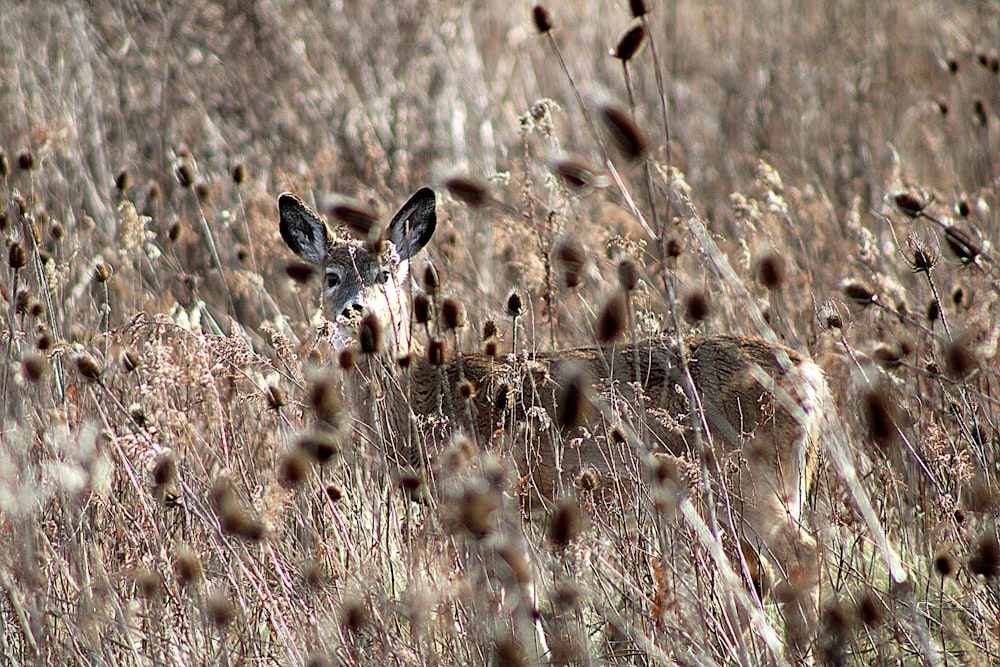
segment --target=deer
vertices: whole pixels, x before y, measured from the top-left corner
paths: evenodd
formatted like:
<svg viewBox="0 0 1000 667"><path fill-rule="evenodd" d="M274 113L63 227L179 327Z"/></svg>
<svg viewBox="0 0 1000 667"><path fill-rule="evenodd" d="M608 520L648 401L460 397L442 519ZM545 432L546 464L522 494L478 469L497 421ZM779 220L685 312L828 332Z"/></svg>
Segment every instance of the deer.
<svg viewBox="0 0 1000 667"><path fill-rule="evenodd" d="M359 404L367 408L361 428L394 434L398 464L426 462L449 436L461 431L486 448L514 442L512 452L522 484L530 486L532 497L552 500L570 488L605 488L629 495L643 473L642 461L685 454L700 441L717 464L727 460L733 473L725 478L742 539L767 558L777 571L774 589L785 620L786 654L798 660L807 654L816 629L819 600L820 549L801 521L802 502L809 488L828 391L823 371L810 359L791 348L759 338L732 334L661 336L632 342L504 356L473 352L426 354L418 342L410 312L412 289L406 290L410 261L430 242L437 224L435 192L427 187L418 190L397 212L376 244L336 232L298 196L285 192L278 197L280 235L289 249L323 275L322 308L326 318L339 324L334 346L346 345L365 329L370 342L376 327L383 346L358 383ZM604 409L584 410L583 405L604 405Z"/></svg>

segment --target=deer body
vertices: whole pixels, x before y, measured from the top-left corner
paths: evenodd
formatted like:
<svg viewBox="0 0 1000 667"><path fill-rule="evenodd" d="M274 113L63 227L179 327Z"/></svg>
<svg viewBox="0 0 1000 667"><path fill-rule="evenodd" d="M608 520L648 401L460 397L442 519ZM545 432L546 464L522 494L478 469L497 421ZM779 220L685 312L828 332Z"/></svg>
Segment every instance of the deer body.
<svg viewBox="0 0 1000 667"><path fill-rule="evenodd" d="M363 380L354 386L366 411L363 426L392 437L386 452L400 464L427 464L454 433L465 432L481 446L508 450L515 460L527 494L544 502L574 489L582 473L587 473L590 487L627 495L640 481L646 462L658 455L700 455L691 419L700 419L701 442L710 443L715 462L726 471L727 489L739 520L738 530L776 564L790 650L799 657L806 652L816 625L819 578L819 551L815 542L798 521L827 392L823 371L791 348L755 338L735 335L691 336L681 344L669 337L524 355L459 354L437 365L431 364L412 342L406 295L401 286L409 260L430 239L436 223L433 192L424 188L402 207L386 231L392 246L379 258L374 257L358 242L334 237L321 219L292 194L279 197L282 237L296 254L325 270L324 308L330 318L350 316L355 309L377 315L387 335L384 354L367 356L357 371ZM565 416L575 400L595 408ZM400 371L397 358L410 354L411 367ZM577 381L576 393L565 389Z"/></svg>

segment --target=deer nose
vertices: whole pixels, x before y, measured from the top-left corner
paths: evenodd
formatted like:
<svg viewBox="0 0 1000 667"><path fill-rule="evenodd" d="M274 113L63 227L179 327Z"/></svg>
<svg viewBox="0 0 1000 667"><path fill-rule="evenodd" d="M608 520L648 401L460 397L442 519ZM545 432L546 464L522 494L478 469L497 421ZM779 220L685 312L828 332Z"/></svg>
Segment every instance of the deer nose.
<svg viewBox="0 0 1000 667"><path fill-rule="evenodd" d="M353 315L361 316L364 311L364 306L358 303L352 303L345 307L341 315L348 319L351 319Z"/></svg>

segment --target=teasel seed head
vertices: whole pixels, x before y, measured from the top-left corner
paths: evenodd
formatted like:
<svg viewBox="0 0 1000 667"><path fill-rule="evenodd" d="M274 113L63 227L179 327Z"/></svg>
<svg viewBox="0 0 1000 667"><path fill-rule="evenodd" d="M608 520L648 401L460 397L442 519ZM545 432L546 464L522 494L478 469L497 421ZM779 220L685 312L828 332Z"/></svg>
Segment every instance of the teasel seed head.
<svg viewBox="0 0 1000 667"><path fill-rule="evenodd" d="M648 8L646 0L630 0L629 4L631 13L634 18L640 18L648 13Z"/></svg>
<svg viewBox="0 0 1000 667"><path fill-rule="evenodd" d="M885 619L885 609L884 604L873 596L872 592L868 591L862 597L858 605L858 614L863 624L869 628L876 628L882 625Z"/></svg>
<svg viewBox="0 0 1000 667"><path fill-rule="evenodd" d="M572 499L565 499L557 505L550 522L548 533L549 540L558 548L564 548L574 541L582 531L582 521L577 503Z"/></svg>
<svg viewBox="0 0 1000 667"><path fill-rule="evenodd" d="M595 188L602 184L602 177L598 176L593 170L581 162L570 158L554 160L550 167L554 176L569 190L579 195L587 194Z"/></svg>
<svg viewBox="0 0 1000 667"><path fill-rule="evenodd" d="M432 264L428 264L424 269L423 278L423 285L424 291L430 296L436 295L440 287L440 281L438 273Z"/></svg>
<svg viewBox="0 0 1000 667"><path fill-rule="evenodd" d="M353 347L343 347L338 353L337 362L340 369L344 371L348 371L354 368L357 363L357 350Z"/></svg>
<svg viewBox="0 0 1000 667"><path fill-rule="evenodd" d="M897 428L892 414L893 410L890 399L880 390L872 390L865 393L863 400L863 407L865 419L868 428L868 432L873 441L879 445L885 447L892 443L897 435Z"/></svg>
<svg viewBox="0 0 1000 667"><path fill-rule="evenodd" d="M696 323L703 321L711 314L711 305L707 295L704 291L696 290L689 293L684 300L685 317L690 321Z"/></svg>
<svg viewBox="0 0 1000 667"><path fill-rule="evenodd" d="M926 203L915 195L906 192L902 192L895 195L893 199L895 205L903 214L912 219L920 216L926 207Z"/></svg>
<svg viewBox="0 0 1000 667"><path fill-rule="evenodd" d="M103 261L96 264L93 269L92 276L95 282L101 284L106 283L110 278L112 274L111 267Z"/></svg>
<svg viewBox="0 0 1000 667"><path fill-rule="evenodd" d="M245 164L239 163L232 168L231 175L233 181L235 185L240 186L245 182L247 174Z"/></svg>
<svg viewBox="0 0 1000 667"><path fill-rule="evenodd" d="M533 17L533 21L537 31L541 34L547 34L553 27L551 16L547 9L540 5L535 5L532 13Z"/></svg>
<svg viewBox="0 0 1000 667"><path fill-rule="evenodd" d="M332 425L338 423L341 415L343 402L339 389L331 376L323 375L315 380L310 387L309 398L309 404L314 409L317 419Z"/></svg>
<svg viewBox="0 0 1000 667"><path fill-rule="evenodd" d="M22 358L21 365L23 375L29 381L33 383L37 383L48 373L49 367L47 358L43 355L36 353L28 353Z"/></svg>
<svg viewBox="0 0 1000 667"><path fill-rule="evenodd" d="M29 171L33 169L35 165L35 161L32 152L28 151L21 152L18 157L18 166L23 171Z"/></svg>
<svg viewBox="0 0 1000 667"><path fill-rule="evenodd" d="M595 332L599 343L605 345L612 343L620 337L626 329L628 316L628 307L625 294L620 291L615 291L603 306L599 314Z"/></svg>
<svg viewBox="0 0 1000 667"><path fill-rule="evenodd" d="M445 358L445 348L443 339L433 338L428 342L426 356L428 363L435 367L438 367L444 364Z"/></svg>
<svg viewBox="0 0 1000 667"><path fill-rule="evenodd" d="M583 280L583 271L586 259L585 251L578 241L571 237L566 237L555 247L555 254L557 262L561 268L566 286L571 289L580 285Z"/></svg>
<svg viewBox="0 0 1000 667"><path fill-rule="evenodd" d="M130 173L126 170L122 170L117 175L115 179L115 187L119 192L124 194L131 186L132 182Z"/></svg>
<svg viewBox="0 0 1000 667"><path fill-rule="evenodd" d="M300 437L297 442L297 450L319 465L325 465L341 452L338 439L335 435L325 431L317 430Z"/></svg>
<svg viewBox="0 0 1000 667"><path fill-rule="evenodd" d="M580 472L576 479L575 486L585 491L595 491L600 485L600 476L598 472L591 468L586 468Z"/></svg>
<svg viewBox="0 0 1000 667"><path fill-rule="evenodd" d="M845 295L855 304L865 308L874 303L877 299L877 295L867 286L857 281L849 280L843 283L841 288Z"/></svg>
<svg viewBox="0 0 1000 667"><path fill-rule="evenodd" d="M8 252L8 262L12 269L18 271L26 265L28 260L28 254L24 245L19 242L15 242L10 245Z"/></svg>
<svg viewBox="0 0 1000 667"><path fill-rule="evenodd" d="M909 252L908 265L916 272L920 272L929 273L937 264L940 258L940 252L936 245L931 245L919 235L911 232L908 236L907 240L907 244Z"/></svg>
<svg viewBox="0 0 1000 667"><path fill-rule="evenodd" d="M5 152L0 152L0 179L7 179L10 173L10 164L7 156Z"/></svg>
<svg viewBox="0 0 1000 667"><path fill-rule="evenodd" d="M490 196L488 186L484 183L470 176L458 175L449 178L444 182L444 186L452 197L468 206L475 208L481 207L490 201Z"/></svg>
<svg viewBox="0 0 1000 667"><path fill-rule="evenodd" d="M646 41L646 32L643 25L639 24L634 26L625 32L612 52L612 56L627 63L634 58L642 49L645 45Z"/></svg>
<svg viewBox="0 0 1000 667"><path fill-rule="evenodd" d="M784 282L786 272L784 259L780 254L773 252L768 252L760 258L757 264L757 277L759 282L769 291L774 291L780 288Z"/></svg>
<svg viewBox="0 0 1000 667"><path fill-rule="evenodd" d="M207 203L211 196L211 189L209 185L203 181L197 183L195 187L196 196L200 202Z"/></svg>
<svg viewBox="0 0 1000 667"><path fill-rule="evenodd" d="M675 236L666 240L665 252L667 259L675 259L681 255L683 251L683 246L681 240Z"/></svg>
<svg viewBox="0 0 1000 667"><path fill-rule="evenodd" d="M301 485L308 477L310 469L310 461L306 454L300 450L293 450L286 453L279 464L278 475L278 480L281 485L289 489L293 489Z"/></svg>
<svg viewBox="0 0 1000 667"><path fill-rule="evenodd" d="M446 330L453 330L464 327L466 323L466 315L464 306L452 298L443 299L441 306L441 316L442 324Z"/></svg>
<svg viewBox="0 0 1000 667"><path fill-rule="evenodd" d="M84 352L76 356L74 360L74 364L77 371L85 380L93 382L99 382L104 371L103 367L94 357L89 354Z"/></svg>
<svg viewBox="0 0 1000 667"><path fill-rule="evenodd" d="M629 293L633 292L637 288L640 274L638 264L630 257L625 257L617 263L617 275L619 285L624 292Z"/></svg>
<svg viewBox="0 0 1000 667"><path fill-rule="evenodd" d="M949 553L945 551L941 551L935 556L934 563L935 571L943 578L947 577L953 573L955 568L955 564L954 560Z"/></svg>
<svg viewBox="0 0 1000 667"><path fill-rule="evenodd" d="M14 299L14 312L21 315L26 315L35 301L33 294L27 290L19 290Z"/></svg>
<svg viewBox="0 0 1000 667"><path fill-rule="evenodd" d="M180 163L175 168L175 176L182 188L188 189L192 188L195 182L195 179L193 171L190 165L186 163Z"/></svg>
<svg viewBox="0 0 1000 667"><path fill-rule="evenodd" d="M560 381L557 393L557 403L555 413L555 421L563 429L570 430L583 425L588 421L593 408L590 396L590 383L584 368L578 364L568 360L562 364L559 370Z"/></svg>
<svg viewBox="0 0 1000 667"><path fill-rule="evenodd" d="M265 389L265 397L269 408L274 411L280 411L287 403L287 397L284 390L279 385L269 384Z"/></svg>
<svg viewBox="0 0 1000 667"><path fill-rule="evenodd" d="M334 483L330 483L324 489L326 496L330 501L335 503L344 498L344 492L341 486Z"/></svg>
<svg viewBox="0 0 1000 667"><path fill-rule="evenodd" d="M431 319L431 299L425 294L415 294L413 301L413 313L414 321L418 324L427 324Z"/></svg>
<svg viewBox="0 0 1000 667"><path fill-rule="evenodd" d="M524 311L524 305L522 295L520 291L516 289L512 289L507 297L505 305L505 313L510 317L515 318L522 315Z"/></svg>
<svg viewBox="0 0 1000 667"><path fill-rule="evenodd" d="M989 579L997 578L1000 574L1000 545L994 533L988 533L980 537L975 548L968 561L969 569L976 575Z"/></svg>
<svg viewBox="0 0 1000 667"><path fill-rule="evenodd" d="M492 319L488 319L483 323L482 340L486 341L497 336L498 330L496 322Z"/></svg>
<svg viewBox="0 0 1000 667"><path fill-rule="evenodd" d="M840 307L837 301L831 298L826 298L816 313L817 319L821 327L825 330L834 329L838 331L842 331L844 327L843 315Z"/></svg>
<svg viewBox="0 0 1000 667"><path fill-rule="evenodd" d="M459 396L464 400L468 401L474 398L476 394L476 389L474 384L470 380L466 379L459 383L457 388Z"/></svg>
<svg viewBox="0 0 1000 667"><path fill-rule="evenodd" d="M947 347L945 351L945 364L948 376L956 380L965 380L974 373L979 367L979 363L974 350L962 340L954 340Z"/></svg>
<svg viewBox="0 0 1000 667"><path fill-rule="evenodd" d="M122 351L120 358L120 363L127 372L133 372L141 366L141 359L135 351L128 349Z"/></svg>
<svg viewBox="0 0 1000 667"><path fill-rule="evenodd" d="M966 232L954 226L949 226L944 230L945 241L949 249L962 265L969 265L975 262L982 253L982 249L978 243Z"/></svg>
<svg viewBox="0 0 1000 667"><path fill-rule="evenodd" d="M499 357L499 343L496 337L492 337L484 340L483 351L486 356L493 358Z"/></svg>
<svg viewBox="0 0 1000 667"><path fill-rule="evenodd" d="M198 583L202 578L203 574L203 570L201 562L197 554L190 547L182 546L175 552L173 560L173 570L175 578L180 586L185 587Z"/></svg>
<svg viewBox="0 0 1000 667"><path fill-rule="evenodd" d="M627 159L633 160L642 158L648 146L648 139L628 112L611 105L605 105L600 108L600 116L609 135L618 149Z"/></svg>
<svg viewBox="0 0 1000 667"><path fill-rule="evenodd" d="M362 354L371 355L377 354L381 351L383 334L382 325L377 316L373 313L368 313L362 319L358 327L358 339Z"/></svg>
<svg viewBox="0 0 1000 667"><path fill-rule="evenodd" d="M363 241L367 241L378 236L380 229L378 213L368 205L359 201L340 197L332 197L328 205L328 209L331 216L346 227L353 237Z"/></svg>
<svg viewBox="0 0 1000 667"><path fill-rule="evenodd" d="M220 591L216 591L208 596L206 600L206 612L207 616L213 624L219 628L226 628L232 623L236 615L236 611L234 606L225 594Z"/></svg>

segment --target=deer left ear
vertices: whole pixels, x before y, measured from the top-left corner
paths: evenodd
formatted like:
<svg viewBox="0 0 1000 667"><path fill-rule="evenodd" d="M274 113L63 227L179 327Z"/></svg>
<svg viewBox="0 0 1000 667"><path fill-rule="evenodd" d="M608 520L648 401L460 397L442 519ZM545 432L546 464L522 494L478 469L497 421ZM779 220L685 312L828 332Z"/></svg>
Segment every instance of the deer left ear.
<svg viewBox="0 0 1000 667"><path fill-rule="evenodd" d="M314 265L322 265L326 258L330 248L330 235L326 223L307 205L299 198L293 194L285 192L279 196L278 201L280 220L280 233L287 246L302 259Z"/></svg>
<svg viewBox="0 0 1000 667"><path fill-rule="evenodd" d="M433 235L436 227L436 203L435 194L432 189L426 187L417 191L399 210L388 227L388 239L393 242L401 259L408 260L419 252L428 242Z"/></svg>

